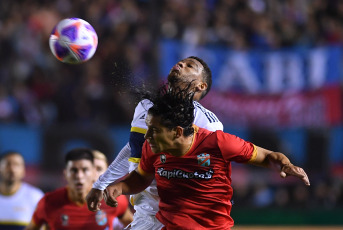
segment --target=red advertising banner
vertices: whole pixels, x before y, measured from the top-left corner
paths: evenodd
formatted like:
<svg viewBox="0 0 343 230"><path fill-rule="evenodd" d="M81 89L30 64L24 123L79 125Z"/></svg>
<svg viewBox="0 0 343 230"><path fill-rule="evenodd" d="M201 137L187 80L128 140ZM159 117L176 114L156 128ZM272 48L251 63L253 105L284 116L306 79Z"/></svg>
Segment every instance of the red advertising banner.
<svg viewBox="0 0 343 230"><path fill-rule="evenodd" d="M342 121L342 89L338 86L330 86L315 91L286 93L278 95L252 95L229 93L222 93L213 91L201 101L204 106L214 112L224 124L235 125L247 127L325 127L338 124Z"/></svg>

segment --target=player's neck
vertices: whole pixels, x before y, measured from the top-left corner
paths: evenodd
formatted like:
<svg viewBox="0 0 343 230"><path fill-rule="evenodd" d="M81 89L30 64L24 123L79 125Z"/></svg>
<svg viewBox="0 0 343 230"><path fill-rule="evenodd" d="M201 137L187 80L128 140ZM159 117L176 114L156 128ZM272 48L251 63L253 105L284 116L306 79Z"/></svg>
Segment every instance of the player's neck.
<svg viewBox="0 0 343 230"><path fill-rule="evenodd" d="M67 188L68 194L68 196L70 200L71 201L77 205L81 206L85 204L86 202L86 198L85 200L86 194L81 194L69 188Z"/></svg>
<svg viewBox="0 0 343 230"><path fill-rule="evenodd" d="M192 136L183 137L181 141L177 144L176 143L177 148L172 150L170 150L170 154L177 157L181 157L187 154L191 148L192 147L194 135L190 135Z"/></svg>
<svg viewBox="0 0 343 230"><path fill-rule="evenodd" d="M193 95L193 100L199 102L201 98L202 92L195 92L194 97Z"/></svg>
<svg viewBox="0 0 343 230"><path fill-rule="evenodd" d="M8 195L12 195L16 193L19 189L21 185L21 181L10 183L4 182L6 181L1 181L0 184L0 194L8 196Z"/></svg>

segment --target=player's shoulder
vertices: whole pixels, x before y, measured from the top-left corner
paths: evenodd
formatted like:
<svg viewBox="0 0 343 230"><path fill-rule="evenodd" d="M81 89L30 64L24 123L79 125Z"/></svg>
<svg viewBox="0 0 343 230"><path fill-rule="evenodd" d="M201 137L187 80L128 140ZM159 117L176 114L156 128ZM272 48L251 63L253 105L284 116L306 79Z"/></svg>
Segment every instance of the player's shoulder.
<svg viewBox="0 0 343 230"><path fill-rule="evenodd" d="M195 125L193 125L193 127L195 131L196 135L201 136L206 136L213 135L216 131L209 130L205 128Z"/></svg>
<svg viewBox="0 0 343 230"><path fill-rule="evenodd" d="M143 110L143 109L147 111L151 106L152 108L153 103L149 100L148 99L144 99L142 100L137 104L136 109Z"/></svg>
<svg viewBox="0 0 343 230"><path fill-rule="evenodd" d="M203 106L200 102L196 101L193 101L194 109L196 114L199 113L207 114L210 113L214 114L213 113L213 112Z"/></svg>
<svg viewBox="0 0 343 230"><path fill-rule="evenodd" d="M194 126L196 135L198 136L198 139L213 138L218 138L218 135L222 135L223 131L221 130L209 130L205 128L199 127L195 125Z"/></svg>
<svg viewBox="0 0 343 230"><path fill-rule="evenodd" d="M51 202L52 203L64 201L67 197L67 189L66 187L62 187L52 191L47 192L44 196L44 198L47 202Z"/></svg>
<svg viewBox="0 0 343 230"><path fill-rule="evenodd" d="M195 115L194 123L198 126L212 131L217 130L223 130L223 125L215 114L211 111L202 106L199 102L195 101L193 101L194 107L194 117Z"/></svg>
<svg viewBox="0 0 343 230"><path fill-rule="evenodd" d="M135 109L133 120L132 119L131 126L134 127L145 128L145 121L146 115L150 107L153 105L151 101L147 99L144 99L138 103Z"/></svg>
<svg viewBox="0 0 343 230"><path fill-rule="evenodd" d="M44 194L42 190L37 187L34 186L28 183L24 182L22 183L22 187L26 194L31 196L35 195L33 196L38 196L42 197Z"/></svg>

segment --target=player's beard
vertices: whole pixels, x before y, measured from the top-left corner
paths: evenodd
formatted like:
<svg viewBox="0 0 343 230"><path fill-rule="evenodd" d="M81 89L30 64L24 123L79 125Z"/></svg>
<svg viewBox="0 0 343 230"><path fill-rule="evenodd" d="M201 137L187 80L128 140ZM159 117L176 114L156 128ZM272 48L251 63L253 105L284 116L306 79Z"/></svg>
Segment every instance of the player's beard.
<svg viewBox="0 0 343 230"><path fill-rule="evenodd" d="M7 186L9 187L14 185L19 182L21 181L15 176L17 175L11 174L9 175L8 175L4 178L3 179L3 180L6 185Z"/></svg>
<svg viewBox="0 0 343 230"><path fill-rule="evenodd" d="M174 85L180 81L180 72L175 70L171 70L168 76L168 82L170 85Z"/></svg>

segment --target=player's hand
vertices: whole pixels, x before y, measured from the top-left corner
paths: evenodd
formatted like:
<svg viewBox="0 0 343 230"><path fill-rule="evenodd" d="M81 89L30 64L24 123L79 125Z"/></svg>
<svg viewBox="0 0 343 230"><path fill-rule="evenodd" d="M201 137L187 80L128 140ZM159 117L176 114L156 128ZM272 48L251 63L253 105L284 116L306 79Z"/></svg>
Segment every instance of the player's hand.
<svg viewBox="0 0 343 230"><path fill-rule="evenodd" d="M116 199L119 195L122 195L122 191L119 185L117 184L113 184L115 185L109 185L104 191L104 199L107 205L113 207L117 207L118 205L118 203Z"/></svg>
<svg viewBox="0 0 343 230"><path fill-rule="evenodd" d="M281 170L280 175L283 179L284 178L288 176L295 176L301 179L305 184L305 185L310 186L310 184L309 179L307 175L303 169L297 166L295 166L292 164L287 164L289 165L284 165Z"/></svg>
<svg viewBox="0 0 343 230"><path fill-rule="evenodd" d="M104 191L93 188L92 188L88 194L87 193L86 199L87 205L89 210L92 211L96 211L100 210L101 202L104 196L103 197L103 192Z"/></svg>

